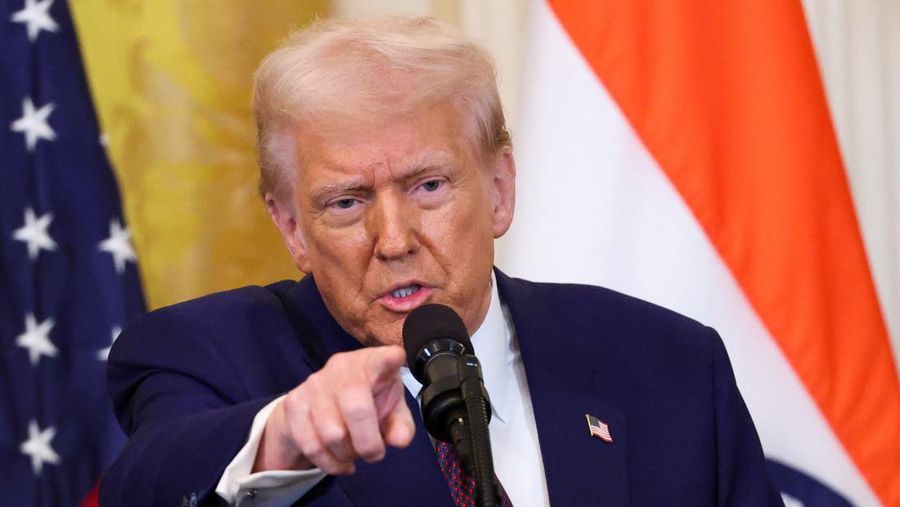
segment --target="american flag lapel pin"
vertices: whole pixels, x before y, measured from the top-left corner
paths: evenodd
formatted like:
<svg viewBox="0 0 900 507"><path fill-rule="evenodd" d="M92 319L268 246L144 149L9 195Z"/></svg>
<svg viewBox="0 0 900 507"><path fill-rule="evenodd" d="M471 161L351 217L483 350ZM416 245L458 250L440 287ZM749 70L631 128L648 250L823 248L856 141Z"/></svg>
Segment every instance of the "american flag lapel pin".
<svg viewBox="0 0 900 507"><path fill-rule="evenodd" d="M589 414L585 414L589 430L589 434L602 440L608 443L612 443L613 442L608 425L596 417Z"/></svg>

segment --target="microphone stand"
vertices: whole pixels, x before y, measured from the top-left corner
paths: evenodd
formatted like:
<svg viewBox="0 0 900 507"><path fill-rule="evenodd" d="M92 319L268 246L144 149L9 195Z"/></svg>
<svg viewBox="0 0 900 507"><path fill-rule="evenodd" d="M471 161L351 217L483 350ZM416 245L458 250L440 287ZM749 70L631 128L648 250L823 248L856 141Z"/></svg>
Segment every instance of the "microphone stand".
<svg viewBox="0 0 900 507"><path fill-rule="evenodd" d="M498 485L495 480L488 424L490 416L490 401L482 379L480 363L474 354L465 354L461 345L438 344L435 351L429 349L427 356L433 355L431 367L421 400L422 412L426 428L430 434L439 440L452 443L465 470L475 479L477 507L500 507L500 497ZM446 346L447 350L460 349L453 353L445 353L440 345Z"/></svg>
<svg viewBox="0 0 900 507"><path fill-rule="evenodd" d="M477 504L480 507L500 507L500 493L494 478L494 471L488 424L489 419L487 393L484 387L478 360L474 355L467 354L459 357L458 366L460 389L465 406L466 418L469 425L457 424L451 431L456 449L464 466L466 466L475 480ZM455 435L464 432L469 434L467 440L465 435Z"/></svg>

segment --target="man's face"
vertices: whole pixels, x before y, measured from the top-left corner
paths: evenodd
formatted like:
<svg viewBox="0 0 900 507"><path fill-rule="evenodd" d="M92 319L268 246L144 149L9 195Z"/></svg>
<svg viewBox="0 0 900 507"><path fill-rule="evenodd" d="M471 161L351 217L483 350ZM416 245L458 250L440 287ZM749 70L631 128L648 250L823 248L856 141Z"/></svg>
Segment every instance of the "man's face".
<svg viewBox="0 0 900 507"><path fill-rule="evenodd" d="M507 231L513 215L515 167L509 148L486 161L478 155L462 129L459 114L447 103L401 119L325 131L302 126L297 133L302 153L293 191L296 214L268 199L270 212L284 237L298 269L313 275L328 309L344 329L365 344L401 344L402 322L410 311L426 303L442 303L457 310L471 333L482 323L490 302L490 278L493 260L493 240Z"/></svg>

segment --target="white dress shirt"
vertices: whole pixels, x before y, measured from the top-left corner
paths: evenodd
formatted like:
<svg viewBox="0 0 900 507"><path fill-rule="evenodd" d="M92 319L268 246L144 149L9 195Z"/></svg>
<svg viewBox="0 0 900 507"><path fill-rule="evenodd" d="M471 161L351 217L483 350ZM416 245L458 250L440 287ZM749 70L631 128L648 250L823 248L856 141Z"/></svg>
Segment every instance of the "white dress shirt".
<svg viewBox="0 0 900 507"><path fill-rule="evenodd" d="M490 306L484 321L471 338L477 356L481 363L485 386L489 394L492 408L492 416L489 426L495 471L514 507L549 506L549 501L542 459L532 405L514 327L507 310L500 302L495 280L492 275L492 290ZM303 496L326 475L318 469L303 471L271 471L251 473L264 427L279 398L264 407L254 419L248 440L225 470L216 488L216 493L232 505L257 505L264 506L289 505ZM405 366L401 371L402 380L407 390L417 398L422 386Z"/></svg>

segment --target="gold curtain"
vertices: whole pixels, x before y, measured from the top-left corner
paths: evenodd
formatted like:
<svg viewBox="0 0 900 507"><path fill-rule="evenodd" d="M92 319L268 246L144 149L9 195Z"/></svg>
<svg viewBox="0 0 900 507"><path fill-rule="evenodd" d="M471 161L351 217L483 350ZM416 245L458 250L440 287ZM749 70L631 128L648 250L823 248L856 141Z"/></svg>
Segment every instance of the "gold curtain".
<svg viewBox="0 0 900 507"><path fill-rule="evenodd" d="M260 60L293 30L329 13L328 1L266 0L75 0L71 4L94 101L123 197L126 214L138 256L149 307L154 308L219 290L299 276L256 194L257 171L254 127L249 106L252 74Z"/></svg>
<svg viewBox="0 0 900 507"><path fill-rule="evenodd" d="M150 309L224 289L300 277L256 193L257 172L254 127L249 107L252 74L262 57L276 47L287 34L319 17L337 16L343 18L384 14L431 15L457 24L480 40L493 52L499 64L501 95L508 106L515 104L520 41L527 3L522 0L325 0L70 0L79 40L107 149L118 179ZM508 121L515 122L515 111L507 106Z"/></svg>

